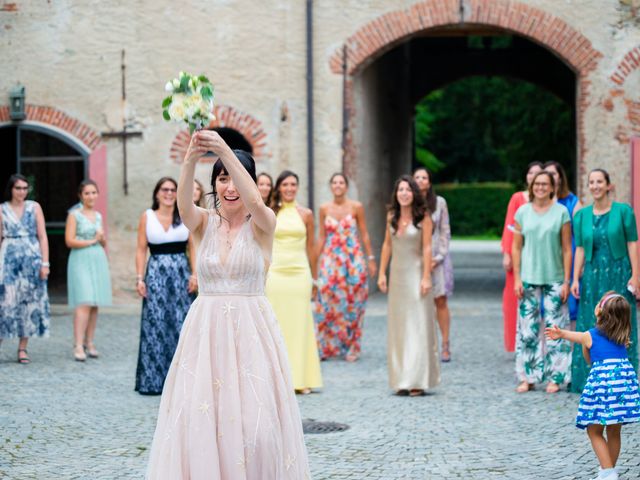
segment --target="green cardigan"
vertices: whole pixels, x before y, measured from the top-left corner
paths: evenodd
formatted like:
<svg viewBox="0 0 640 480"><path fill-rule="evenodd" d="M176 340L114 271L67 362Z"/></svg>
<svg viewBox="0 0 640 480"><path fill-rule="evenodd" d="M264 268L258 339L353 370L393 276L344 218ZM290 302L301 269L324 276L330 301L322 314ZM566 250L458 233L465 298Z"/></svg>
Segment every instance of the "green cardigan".
<svg viewBox="0 0 640 480"><path fill-rule="evenodd" d="M635 217L633 210L630 205L617 202L612 202L608 227L608 241L613 257L616 259L622 258L628 254L627 247L627 242L637 241L638 237ZM592 258L593 248L593 204L579 210L574 217L573 225L576 247L584 247L585 260L589 262Z"/></svg>

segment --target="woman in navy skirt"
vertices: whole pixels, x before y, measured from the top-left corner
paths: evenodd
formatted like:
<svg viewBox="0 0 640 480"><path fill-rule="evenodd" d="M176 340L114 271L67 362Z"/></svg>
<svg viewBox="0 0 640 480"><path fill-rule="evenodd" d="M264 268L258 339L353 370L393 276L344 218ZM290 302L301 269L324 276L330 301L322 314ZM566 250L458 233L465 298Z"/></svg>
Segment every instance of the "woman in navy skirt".
<svg viewBox="0 0 640 480"><path fill-rule="evenodd" d="M195 271L195 251L193 242L188 230L181 220L176 205L177 182L169 177L162 177L154 187L152 207L142 215L139 223L136 262L137 279L136 286L137 292L143 299L139 352L135 390L141 394L154 395L160 394L176 348L183 322L193 299L193 293L197 288L196 277L191 273ZM142 273L145 269L147 250L151 251L144 278ZM189 249L189 257L185 254Z"/></svg>

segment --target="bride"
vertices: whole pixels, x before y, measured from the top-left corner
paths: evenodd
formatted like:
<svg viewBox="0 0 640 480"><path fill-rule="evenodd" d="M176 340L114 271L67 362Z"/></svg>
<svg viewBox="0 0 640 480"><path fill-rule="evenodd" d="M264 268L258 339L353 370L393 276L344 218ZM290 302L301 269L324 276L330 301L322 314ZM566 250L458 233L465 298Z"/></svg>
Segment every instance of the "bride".
<svg viewBox="0 0 640 480"><path fill-rule="evenodd" d="M183 222L200 242L197 258L199 294L189 310L163 390L147 473L149 480L168 479L172 480L301 479L310 478L300 416L293 389L284 343L271 307L264 295L265 276L269 265L276 219L272 210L265 206L256 185L255 162L247 152L231 149L216 132L204 130L194 134L183 163L178 189L178 208ZM209 150L220 158L214 165L211 180L215 207L211 212L196 206L192 202L195 164Z"/></svg>

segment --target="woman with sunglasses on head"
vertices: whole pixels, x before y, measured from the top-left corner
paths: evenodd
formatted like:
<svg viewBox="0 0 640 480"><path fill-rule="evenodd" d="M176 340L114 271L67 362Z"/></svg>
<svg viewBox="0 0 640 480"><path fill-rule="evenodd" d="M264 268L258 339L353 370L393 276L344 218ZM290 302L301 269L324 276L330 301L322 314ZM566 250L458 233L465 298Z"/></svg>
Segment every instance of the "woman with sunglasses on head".
<svg viewBox="0 0 640 480"><path fill-rule="evenodd" d="M555 202L555 184L553 176L549 172L541 171L535 174L529 187L529 202L518 209L515 215L514 232L512 250L514 278L514 292L519 300L519 312L517 330L515 367L518 381L517 392L524 393L534 389L537 383L547 382L546 393L555 393L570 380L571 347L567 341L562 339L544 339L540 334L545 327L568 328L569 318L566 302L568 297L571 271L571 229L569 215L565 207Z"/></svg>
<svg viewBox="0 0 640 480"><path fill-rule="evenodd" d="M0 209L0 342L6 338L19 338L17 361L22 364L30 363L27 346L30 337L46 337L49 333L50 311L47 289L47 280L49 273L49 248L43 212L38 202L27 200L30 187L27 178L19 174L15 174L10 177L5 192L5 200Z"/></svg>
<svg viewBox="0 0 640 480"><path fill-rule="evenodd" d="M176 203L177 183L173 178L163 177L157 183L153 191L151 208L145 211L139 221L136 257L136 290L143 299L140 332L140 341L135 390L144 395L161 395L166 375L169 369L178 341L181 328L190 306L197 287L195 272L195 250L193 240L186 226L182 223ZM147 264L147 248L151 253Z"/></svg>

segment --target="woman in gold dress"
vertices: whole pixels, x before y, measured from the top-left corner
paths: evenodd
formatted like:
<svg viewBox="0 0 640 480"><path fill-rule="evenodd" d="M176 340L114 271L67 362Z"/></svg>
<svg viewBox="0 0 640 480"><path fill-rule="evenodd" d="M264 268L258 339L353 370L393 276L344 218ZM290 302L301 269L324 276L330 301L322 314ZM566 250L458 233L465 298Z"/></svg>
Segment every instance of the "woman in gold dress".
<svg viewBox="0 0 640 480"><path fill-rule="evenodd" d="M390 387L399 395L421 396L425 390L437 386L440 382L437 340L433 294L431 290L431 251L432 221L426 213L424 199L415 181L409 175L403 175L395 183L388 216L385 238L382 248L378 281L378 286L383 293L389 293L388 306L388 366ZM391 258L390 278L387 282L386 270Z"/></svg>
<svg viewBox="0 0 640 480"><path fill-rule="evenodd" d="M311 297L313 288L313 280L316 276L314 252L314 224L312 211L299 205L295 201L298 188L298 175L285 169L279 176L274 189L272 207L277 216L273 250L273 260L267 277L266 294L273 308L284 337L292 372L293 382L296 393L307 394L313 389L322 387L320 364L312 312Z"/></svg>

